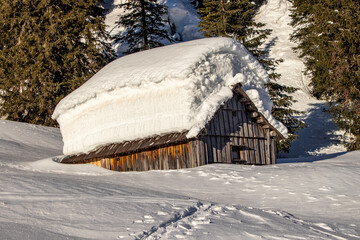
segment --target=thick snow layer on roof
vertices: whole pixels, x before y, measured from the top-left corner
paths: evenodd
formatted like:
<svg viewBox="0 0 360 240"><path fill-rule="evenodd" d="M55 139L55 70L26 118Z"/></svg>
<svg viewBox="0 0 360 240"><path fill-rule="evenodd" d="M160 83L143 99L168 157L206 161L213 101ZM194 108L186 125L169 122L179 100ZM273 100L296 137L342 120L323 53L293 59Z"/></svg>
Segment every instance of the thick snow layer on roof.
<svg viewBox="0 0 360 240"><path fill-rule="evenodd" d="M244 89L259 110L273 126L286 136L287 132L286 128L272 117L271 112L272 104L264 85L268 80L268 75L261 65L256 60L244 47L233 39L225 38L206 38L163 47L137 53L119 58L106 66L84 84L61 101L54 111L53 118L59 122L64 142L64 154L71 154L86 153L104 144L138 139L173 132L189 131L187 138L195 137L222 104L232 96L231 86L237 83L241 83Z"/></svg>

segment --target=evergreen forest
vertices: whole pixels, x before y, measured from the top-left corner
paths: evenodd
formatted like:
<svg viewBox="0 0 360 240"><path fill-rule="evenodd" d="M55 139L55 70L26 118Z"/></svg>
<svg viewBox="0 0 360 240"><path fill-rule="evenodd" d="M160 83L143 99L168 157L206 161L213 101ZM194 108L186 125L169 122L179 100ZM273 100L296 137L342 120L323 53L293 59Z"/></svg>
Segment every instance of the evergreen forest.
<svg viewBox="0 0 360 240"><path fill-rule="evenodd" d="M0 106L0 116L6 119L50 126L56 125L51 116L56 105L60 100L87 80L114 57L110 45L107 41L108 35L105 30L105 11L98 0L79 1L59 0L3 0L0 4Z"/></svg>

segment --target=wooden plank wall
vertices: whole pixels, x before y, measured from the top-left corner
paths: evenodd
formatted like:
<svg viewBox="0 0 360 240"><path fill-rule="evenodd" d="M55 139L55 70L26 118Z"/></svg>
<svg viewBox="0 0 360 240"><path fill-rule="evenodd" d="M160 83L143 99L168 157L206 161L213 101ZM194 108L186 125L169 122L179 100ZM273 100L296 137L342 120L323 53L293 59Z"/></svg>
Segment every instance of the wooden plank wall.
<svg viewBox="0 0 360 240"><path fill-rule="evenodd" d="M232 163L231 154L231 145L242 146L246 149L243 152L243 157L247 162L247 164L272 164L276 163L276 141L273 139L268 140L269 135L267 133L268 129L264 129L261 125L257 124L256 121L251 118L250 113L246 110L245 105L238 100L236 93L232 98L225 103L217 112L211 121L207 124L205 129L199 137L197 143L200 154L199 158L206 164L209 163ZM270 147L268 147L268 142L270 142Z"/></svg>
<svg viewBox="0 0 360 240"><path fill-rule="evenodd" d="M206 163L199 161L199 155L197 151L198 147L196 141L189 141L191 142L166 147L140 152L139 152L121 156L97 159L87 162L88 164L92 164L112 170L119 171L137 171L160 170L164 170L185 168L189 168L199 166Z"/></svg>

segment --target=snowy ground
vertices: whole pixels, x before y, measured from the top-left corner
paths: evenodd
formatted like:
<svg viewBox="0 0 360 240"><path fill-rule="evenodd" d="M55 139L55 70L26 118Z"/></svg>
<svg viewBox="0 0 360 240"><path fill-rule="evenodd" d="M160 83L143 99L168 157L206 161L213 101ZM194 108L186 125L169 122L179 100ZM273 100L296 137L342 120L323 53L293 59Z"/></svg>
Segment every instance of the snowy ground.
<svg viewBox="0 0 360 240"><path fill-rule="evenodd" d="M283 159L281 164L270 166L253 166L218 164L183 170L138 172L114 172L90 165L66 165L54 162L50 157L61 153L62 144L59 130L8 121L0 121L0 235L2 239L185 239L360 239L360 152L332 154L322 157Z"/></svg>

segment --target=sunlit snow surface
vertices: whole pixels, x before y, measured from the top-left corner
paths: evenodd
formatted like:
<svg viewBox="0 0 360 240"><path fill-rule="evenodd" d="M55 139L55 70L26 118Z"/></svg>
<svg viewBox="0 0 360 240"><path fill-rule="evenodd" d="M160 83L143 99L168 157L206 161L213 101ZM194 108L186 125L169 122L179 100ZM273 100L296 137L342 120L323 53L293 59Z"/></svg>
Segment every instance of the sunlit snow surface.
<svg viewBox="0 0 360 240"><path fill-rule="evenodd" d="M64 154L75 154L88 152L102 145L119 142L128 141L175 132L188 131L187 138L196 137L200 130L204 128L206 123L210 121L216 111L224 102L232 97L233 93L231 89L234 84L241 83L242 87L266 119L286 137L288 130L271 115L272 103L264 84L268 83L268 75L260 63L248 52L244 46L230 38L205 38L153 49L121 57L106 66L80 87L60 101L55 110L53 116L59 123L64 142Z"/></svg>
<svg viewBox="0 0 360 240"><path fill-rule="evenodd" d="M360 152L336 154L320 157L280 160L285 163L268 166L255 166L216 164L190 169L163 171L137 172L114 172L91 165L67 165L54 162L50 156L61 154L62 142L58 129L48 128L7 121L0 121L0 239L250 239L360 239Z"/></svg>

